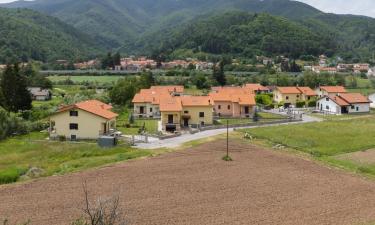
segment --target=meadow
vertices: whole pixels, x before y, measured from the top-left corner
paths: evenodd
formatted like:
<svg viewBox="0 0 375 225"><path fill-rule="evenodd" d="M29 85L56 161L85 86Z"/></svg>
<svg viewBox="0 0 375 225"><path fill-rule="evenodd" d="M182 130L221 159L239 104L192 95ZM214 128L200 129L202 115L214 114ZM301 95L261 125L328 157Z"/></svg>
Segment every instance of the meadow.
<svg viewBox="0 0 375 225"><path fill-rule="evenodd" d="M99 84L103 84L114 83L118 81L120 79L126 77L124 76L118 76L115 75L111 76L49 76L48 79L49 79L54 83L55 83L67 80L68 79L72 80L74 83L91 82L96 82Z"/></svg>
<svg viewBox="0 0 375 225"><path fill-rule="evenodd" d="M245 129L241 132L247 132L257 139L266 141L270 146L274 146L278 144L285 146L289 148L309 154L317 159L328 163L332 165L344 168L353 171L371 175L375 175L375 148L375 133L371 131L375 130L375 115L363 115L353 116L331 117L322 122L311 123L258 128L254 129ZM374 160L361 160L351 160L351 155L360 152L366 152L368 151L373 152Z"/></svg>
<svg viewBox="0 0 375 225"><path fill-rule="evenodd" d="M44 133L35 132L26 135L10 138L4 141L0 142L0 184L16 182L23 179L23 175L31 168L40 168L43 172L41 176L61 175L70 172L74 172L89 168L98 167L107 164L136 158L149 156L153 154L151 151L132 149L129 145L125 144L120 145L114 148L106 149L102 149L94 142L56 142L46 140L48 134Z"/></svg>

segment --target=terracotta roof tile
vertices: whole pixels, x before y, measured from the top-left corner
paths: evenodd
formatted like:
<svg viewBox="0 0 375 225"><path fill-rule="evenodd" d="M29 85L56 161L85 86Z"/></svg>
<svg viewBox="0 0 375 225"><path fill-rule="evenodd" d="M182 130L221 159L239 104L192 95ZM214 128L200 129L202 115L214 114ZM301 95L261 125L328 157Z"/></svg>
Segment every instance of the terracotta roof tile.
<svg viewBox="0 0 375 225"><path fill-rule="evenodd" d="M297 87L297 90L298 88L301 92L302 93L307 96L317 96L317 95L314 90L313 90L309 87Z"/></svg>
<svg viewBox="0 0 375 225"><path fill-rule="evenodd" d="M255 91L269 91L269 89L268 88L263 86L259 84L251 83L247 83L249 84L245 84L245 87L251 89Z"/></svg>
<svg viewBox="0 0 375 225"><path fill-rule="evenodd" d="M347 93L347 90L342 86L320 86L319 88L329 93Z"/></svg>
<svg viewBox="0 0 375 225"><path fill-rule="evenodd" d="M280 93L285 94L301 94L301 91L296 87L277 87L277 89Z"/></svg>
<svg viewBox="0 0 375 225"><path fill-rule="evenodd" d="M62 112L73 109L80 109L88 112L106 119L111 119L115 118L119 115L110 111L112 108L112 106L96 100L87 100L89 101L80 102L73 105L67 106L62 108L57 111L57 113Z"/></svg>

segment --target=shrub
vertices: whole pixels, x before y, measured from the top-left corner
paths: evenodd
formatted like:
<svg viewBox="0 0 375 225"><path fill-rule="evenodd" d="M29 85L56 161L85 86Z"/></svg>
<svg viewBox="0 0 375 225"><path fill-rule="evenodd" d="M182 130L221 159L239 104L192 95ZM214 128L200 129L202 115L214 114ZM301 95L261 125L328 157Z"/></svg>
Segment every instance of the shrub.
<svg viewBox="0 0 375 225"><path fill-rule="evenodd" d="M60 135L59 137L58 135L58 140L62 142L66 141L66 136L62 135Z"/></svg>
<svg viewBox="0 0 375 225"><path fill-rule="evenodd" d="M300 101L296 103L296 107L299 108L301 108L305 107L306 103L307 102L301 101Z"/></svg>
<svg viewBox="0 0 375 225"><path fill-rule="evenodd" d="M308 107L316 107L316 105L317 101L313 100L312 100L308 102Z"/></svg>
<svg viewBox="0 0 375 225"><path fill-rule="evenodd" d="M1 171L0 172L0 184L6 184L16 182L19 178L20 176L24 174L26 170L21 169L17 168L11 168Z"/></svg>
<svg viewBox="0 0 375 225"><path fill-rule="evenodd" d="M358 172L365 173L371 173L372 172L370 168L362 166L360 166L359 168L358 166L358 170L357 168Z"/></svg>

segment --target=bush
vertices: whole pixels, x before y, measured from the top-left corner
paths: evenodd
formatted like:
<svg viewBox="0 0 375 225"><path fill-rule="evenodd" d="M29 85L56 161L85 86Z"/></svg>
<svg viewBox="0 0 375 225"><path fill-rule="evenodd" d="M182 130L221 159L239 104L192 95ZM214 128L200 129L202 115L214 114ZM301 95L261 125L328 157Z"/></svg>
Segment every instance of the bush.
<svg viewBox="0 0 375 225"><path fill-rule="evenodd" d="M22 169L16 168L9 168L9 169L1 171L0 172L0 184L6 184L16 182L19 178L22 175L27 171Z"/></svg>
<svg viewBox="0 0 375 225"><path fill-rule="evenodd" d="M316 107L317 101L313 100L308 102L308 107Z"/></svg>
<svg viewBox="0 0 375 225"><path fill-rule="evenodd" d="M296 103L296 107L299 108L301 108L305 107L306 103L307 102L301 101L300 101Z"/></svg>

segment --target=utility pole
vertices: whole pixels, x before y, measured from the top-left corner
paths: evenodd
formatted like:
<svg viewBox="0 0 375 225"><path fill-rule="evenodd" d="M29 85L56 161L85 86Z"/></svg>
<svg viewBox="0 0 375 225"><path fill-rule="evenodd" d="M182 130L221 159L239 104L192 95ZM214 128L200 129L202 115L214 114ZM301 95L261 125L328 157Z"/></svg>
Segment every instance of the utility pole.
<svg viewBox="0 0 375 225"><path fill-rule="evenodd" d="M227 158L229 158L229 120L227 120Z"/></svg>

